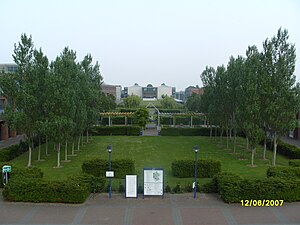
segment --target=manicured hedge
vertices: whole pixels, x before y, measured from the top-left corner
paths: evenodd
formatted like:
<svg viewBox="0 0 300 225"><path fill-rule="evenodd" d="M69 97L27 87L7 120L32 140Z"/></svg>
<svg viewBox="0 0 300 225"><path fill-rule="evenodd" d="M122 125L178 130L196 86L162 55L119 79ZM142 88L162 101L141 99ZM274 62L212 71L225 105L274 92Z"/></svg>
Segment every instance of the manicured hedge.
<svg viewBox="0 0 300 225"><path fill-rule="evenodd" d="M98 159L96 159L98 158L86 161L82 164L82 171L85 173L90 174L97 177L105 177L105 172L108 171L109 165L108 160ZM135 165L133 160L129 159L118 159L112 161L112 171L114 171L114 174L115 178L119 178L124 179L126 174L134 174L135 172Z"/></svg>
<svg viewBox="0 0 300 225"><path fill-rule="evenodd" d="M210 178L217 174L217 173L221 172L221 162L213 159L200 159L202 160L198 160L197 171L197 177L202 178ZM194 177L194 161L192 160L177 160L172 162L172 172L173 176L183 178L190 177Z"/></svg>
<svg viewBox="0 0 300 225"><path fill-rule="evenodd" d="M28 151L28 146L27 142L25 142L21 141L20 144L13 145L9 147L1 149L0 152L0 162L6 162L11 160L17 157L27 151Z"/></svg>
<svg viewBox="0 0 300 225"><path fill-rule="evenodd" d="M277 153L283 155L284 155L292 159L300 159L300 148L297 148L296 146L285 143L279 140L278 142L277 149ZM273 144L270 140L267 142L267 146L269 150L273 150Z"/></svg>
<svg viewBox="0 0 300 225"><path fill-rule="evenodd" d="M96 177L92 175L84 173L84 174L79 175L75 175L68 178L68 181L70 181L78 183L80 185L84 184L88 185L89 189L91 193L100 193L105 191L105 189L106 179L102 177Z"/></svg>
<svg viewBox="0 0 300 225"><path fill-rule="evenodd" d="M298 167L270 167L267 171L267 177L275 177L291 179L300 179L300 168Z"/></svg>
<svg viewBox="0 0 300 225"><path fill-rule="evenodd" d="M141 128L137 126L94 126L91 130L91 134L94 135L106 136L109 135L122 135L135 136L139 136Z"/></svg>
<svg viewBox="0 0 300 225"><path fill-rule="evenodd" d="M268 178L251 180L249 179L243 179L235 174L229 173L220 173L214 177L212 181L214 188L221 196L224 201L228 203L240 203L241 200L264 200L262 199L271 200L282 200L290 202L300 200L300 180L291 180L280 178Z"/></svg>
<svg viewBox="0 0 300 225"><path fill-rule="evenodd" d="M185 125L190 125L191 119L190 117L176 116L175 119L175 124L178 125L182 124ZM173 117L161 117L160 120L160 124L167 125L173 125ZM203 125L203 119L202 119L199 117L194 116L193 119L193 125Z"/></svg>
<svg viewBox="0 0 300 225"><path fill-rule="evenodd" d="M14 177L9 182L4 188L2 193L5 200L11 201L32 202L48 202L71 203L83 203L88 196L90 192L89 185L84 184L74 181L70 180L66 181L51 181L45 180L38 178L25 178L21 176Z"/></svg>
<svg viewBox="0 0 300 225"><path fill-rule="evenodd" d="M300 159L294 159L289 161L289 166L294 167L300 167Z"/></svg>
<svg viewBox="0 0 300 225"><path fill-rule="evenodd" d="M178 128L170 127L168 128L162 128L160 134L162 136L210 136L210 128Z"/></svg>

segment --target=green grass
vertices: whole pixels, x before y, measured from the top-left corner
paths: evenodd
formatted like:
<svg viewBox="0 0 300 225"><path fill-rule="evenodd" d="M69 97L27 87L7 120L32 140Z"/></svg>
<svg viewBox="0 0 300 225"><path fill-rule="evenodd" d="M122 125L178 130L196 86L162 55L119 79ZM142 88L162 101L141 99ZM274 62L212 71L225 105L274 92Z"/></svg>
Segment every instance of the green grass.
<svg viewBox="0 0 300 225"><path fill-rule="evenodd" d="M44 161L37 162L37 148L33 152L32 162L33 166L40 167L44 173L44 177L51 180L58 179L60 180L72 175L81 173L81 166L83 161L97 157L107 159L108 155L105 148L111 143L113 148L112 155L112 159L130 158L134 160L136 164L136 173L139 177L139 180L142 181L142 174L143 168L154 167L164 168L165 174L165 184L169 184L172 187L178 183L185 185L192 182L193 178L182 179L173 177L171 173L171 164L173 160L180 159L194 159L193 145L199 145L200 149L198 154L198 158L211 158L220 160L222 164L222 171L227 171L236 173L246 178L261 178L266 177L266 170L271 164L272 152L268 151L267 156L268 160L261 160L262 156L262 147L258 148L255 158L256 167L249 167L251 155L249 151L244 150L245 140L239 137L238 141L237 154L231 154L232 150L227 150L225 144L225 137L224 140L224 146L220 144L219 139L210 141L209 137L165 137L161 136L157 137L121 136L98 136L91 139L90 143L84 145L79 152L76 152L77 156L73 157L69 156L70 162L61 162L62 168L54 168L56 164L57 153L53 151L53 145L49 146L50 155L46 156L44 154L45 145L42 146L42 158ZM12 164L24 168L27 164L28 152L13 160ZM288 165L288 159L277 154L277 165ZM206 182L211 179L200 179L200 184ZM62 148L61 155L61 159L64 160L64 148ZM243 154L243 151L245 151L244 155L247 160L239 160ZM119 180L114 180L114 186L118 185Z"/></svg>

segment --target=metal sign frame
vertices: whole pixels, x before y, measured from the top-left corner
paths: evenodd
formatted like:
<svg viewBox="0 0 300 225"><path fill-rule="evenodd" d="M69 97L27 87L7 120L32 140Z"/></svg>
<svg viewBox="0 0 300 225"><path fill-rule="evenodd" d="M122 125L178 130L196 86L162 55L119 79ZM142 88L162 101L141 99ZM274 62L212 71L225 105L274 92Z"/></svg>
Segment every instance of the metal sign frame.
<svg viewBox="0 0 300 225"><path fill-rule="evenodd" d="M143 171L143 179L144 183L143 194L143 199L144 197L145 196L162 196L163 199L164 197L164 169L162 168L144 168ZM147 180L145 180L145 173L152 173L151 179L151 181ZM156 189L151 193L151 189L154 189L152 188ZM161 178L158 177L161 175Z"/></svg>
<svg viewBox="0 0 300 225"><path fill-rule="evenodd" d="M126 175L125 180L125 198L138 198L138 176L136 175ZM135 185L131 186L129 186L130 181L133 181L134 179ZM134 194L132 196L131 192L133 188L134 192L133 190ZM130 192L128 191L131 190Z"/></svg>

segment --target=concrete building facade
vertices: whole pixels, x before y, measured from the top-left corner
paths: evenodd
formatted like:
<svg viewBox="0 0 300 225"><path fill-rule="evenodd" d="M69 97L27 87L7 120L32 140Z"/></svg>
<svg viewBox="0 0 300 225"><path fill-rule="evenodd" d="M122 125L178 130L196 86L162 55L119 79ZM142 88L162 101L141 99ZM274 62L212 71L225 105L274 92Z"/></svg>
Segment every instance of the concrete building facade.
<svg viewBox="0 0 300 225"><path fill-rule="evenodd" d="M164 83L157 87L156 87L151 84L146 85L148 86L142 87L136 83L132 86L128 87L124 87L123 94L121 95L125 98L129 97L127 96L135 95L141 97L139 98L148 99L162 99L162 96L166 96L175 97L176 88L165 85Z"/></svg>
<svg viewBox="0 0 300 225"><path fill-rule="evenodd" d="M121 85L111 85L103 83L101 86L102 90L102 92L106 94L107 95L111 95L115 97L117 103L119 103L121 100Z"/></svg>

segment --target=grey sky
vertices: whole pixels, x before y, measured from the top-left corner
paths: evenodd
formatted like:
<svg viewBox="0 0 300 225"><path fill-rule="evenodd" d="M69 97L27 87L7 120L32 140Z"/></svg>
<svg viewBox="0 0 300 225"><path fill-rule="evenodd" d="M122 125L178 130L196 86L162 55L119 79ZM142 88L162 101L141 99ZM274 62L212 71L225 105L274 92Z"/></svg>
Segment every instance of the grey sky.
<svg viewBox="0 0 300 225"><path fill-rule="evenodd" d="M290 37L290 42L295 43L297 51L297 61L295 74L300 82L300 1L296 0L267 1L263 0L239 1L199 1L153 0L149 1L135 0L84 0L80 1L72 0L0 0L0 19L1 23L0 46L0 62L12 62L13 45L19 41L22 32L32 36L36 48L41 48L50 60L54 60L64 47L68 46L76 51L78 60L82 60L87 53L91 53L94 60L99 62L101 66L101 73L106 83L130 86L136 82L142 85L152 84L157 85L164 83L181 90L190 85L201 85L200 76L206 65L215 67L222 64L227 65L230 56L245 55L247 46L255 44L261 50L263 41L275 35L279 27L288 29Z"/></svg>

